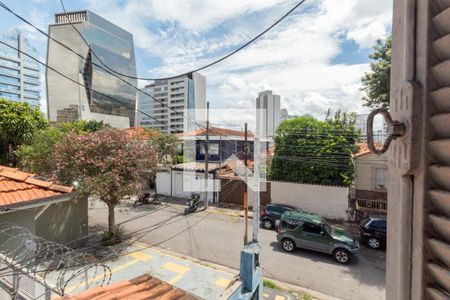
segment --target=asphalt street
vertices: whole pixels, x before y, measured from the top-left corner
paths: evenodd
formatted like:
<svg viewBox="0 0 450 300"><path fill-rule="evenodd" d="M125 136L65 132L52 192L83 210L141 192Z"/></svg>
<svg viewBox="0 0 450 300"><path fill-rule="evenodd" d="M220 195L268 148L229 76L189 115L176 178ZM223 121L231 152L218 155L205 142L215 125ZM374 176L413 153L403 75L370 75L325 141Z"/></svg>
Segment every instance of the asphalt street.
<svg viewBox="0 0 450 300"><path fill-rule="evenodd" d="M343 299L385 299L385 252L364 248L358 256L354 257L350 264L342 265L334 261L332 257L327 255L305 250L299 250L292 253L285 253L276 242L276 232L260 229L261 263L265 277L271 277L280 281L317 291L325 294ZM244 227L244 218L200 211L187 217L183 215L184 206L174 206L166 207L156 206L157 211L125 224L125 231L132 232L147 228L135 235L134 239L150 245L154 245L175 252L239 270L240 251L243 245ZM145 212L155 210L155 206L145 205L134 208L126 205L116 208L116 222L121 222L140 215ZM103 226L107 224L107 210L99 204L89 210L90 227ZM251 237L251 219L249 225Z"/></svg>

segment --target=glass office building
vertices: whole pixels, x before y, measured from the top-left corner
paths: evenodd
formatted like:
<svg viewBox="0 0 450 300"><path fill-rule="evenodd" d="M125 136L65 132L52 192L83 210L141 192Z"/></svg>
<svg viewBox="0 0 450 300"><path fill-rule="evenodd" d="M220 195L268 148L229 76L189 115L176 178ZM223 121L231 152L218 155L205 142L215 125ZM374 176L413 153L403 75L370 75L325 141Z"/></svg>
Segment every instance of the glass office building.
<svg viewBox="0 0 450 300"><path fill-rule="evenodd" d="M11 101L22 102L28 102L31 106L39 108L40 103L40 65L31 58L8 46L0 44L0 98L5 98ZM15 29L8 31L0 31L0 40L5 43L37 59L39 58L38 53L31 45L28 40L24 37L22 33Z"/></svg>
<svg viewBox="0 0 450 300"><path fill-rule="evenodd" d="M79 83L71 82L49 69L46 74L48 106L48 114L51 121L62 122L79 119L104 121L114 127L123 128L134 126L137 90L130 85L137 85L136 79L130 79L116 74L120 79L111 74L111 69L119 73L136 77L136 68L133 39L132 34L95 14L90 11L79 11L66 14L62 13L55 16L55 24L49 25L49 32L50 36L77 51L79 55L74 54L49 38L47 63ZM78 29L88 44L84 42L72 25Z"/></svg>

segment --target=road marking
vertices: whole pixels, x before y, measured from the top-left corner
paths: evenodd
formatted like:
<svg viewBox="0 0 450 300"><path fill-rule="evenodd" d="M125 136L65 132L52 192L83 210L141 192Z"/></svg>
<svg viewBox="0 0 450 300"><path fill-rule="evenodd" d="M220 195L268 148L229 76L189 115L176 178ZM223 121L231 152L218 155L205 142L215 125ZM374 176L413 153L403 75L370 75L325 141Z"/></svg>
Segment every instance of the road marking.
<svg viewBox="0 0 450 300"><path fill-rule="evenodd" d="M142 261L146 261L150 260L153 256L144 253L138 252L134 252L136 253L131 253L127 255L136 259L130 261L111 270L111 274L115 273L121 270L129 267L137 263ZM85 283L84 278L82 278L83 282L81 282L78 284L68 288L64 290L68 294L77 289L83 286L85 286ZM89 285L90 285L96 281L97 281L104 278L104 275L99 275L91 279L88 279ZM81 277L85 276L84 275L83 273L80 277Z"/></svg>
<svg viewBox="0 0 450 300"><path fill-rule="evenodd" d="M286 297L278 295L277 294L274 298L274 300L285 300L286 298Z"/></svg>
<svg viewBox="0 0 450 300"><path fill-rule="evenodd" d="M143 261L147 261L152 258L152 256L148 254L141 252L136 252L128 254L130 256L138 260Z"/></svg>
<svg viewBox="0 0 450 300"><path fill-rule="evenodd" d="M168 281L168 283L173 285L174 284L180 280L189 270L190 268L174 263L170 262L168 262L162 266L162 268L168 271L175 273L177 273L177 275Z"/></svg>
<svg viewBox="0 0 450 300"><path fill-rule="evenodd" d="M264 294L263 292L263 297L265 298L269 298L270 294L265 292Z"/></svg>
<svg viewBox="0 0 450 300"><path fill-rule="evenodd" d="M173 254L167 253L164 249L156 248L158 247L153 247L150 249L149 245L146 244L141 242L136 241L132 243L133 245L146 248L145 250L152 253L152 252L157 254L158 255L167 256L173 258L177 260L182 261L199 266L204 268L213 270L217 272L220 272L227 275L231 275L233 276L237 273L234 273L219 269L209 265L205 262L200 261L199 259L198 261L194 260L181 256L171 255Z"/></svg>
<svg viewBox="0 0 450 300"><path fill-rule="evenodd" d="M228 279L221 277L217 279L214 283L216 285L220 287L225 288L228 286L231 281Z"/></svg>

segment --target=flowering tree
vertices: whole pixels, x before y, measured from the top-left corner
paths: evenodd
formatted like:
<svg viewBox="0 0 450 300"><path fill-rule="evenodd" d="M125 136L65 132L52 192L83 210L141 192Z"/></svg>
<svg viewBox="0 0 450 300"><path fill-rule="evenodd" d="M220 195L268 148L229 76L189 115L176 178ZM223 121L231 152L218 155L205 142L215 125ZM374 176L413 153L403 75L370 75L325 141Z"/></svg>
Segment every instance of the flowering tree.
<svg viewBox="0 0 450 300"><path fill-rule="evenodd" d="M117 129L106 128L92 133L78 135L74 133L70 133L63 138L62 142L57 145L55 151L56 168L55 173L56 179L63 184L72 184L76 182L78 186L77 190L80 196L96 196L108 206L108 230L111 237L115 223L114 208L124 196L136 194L140 192L144 184L153 179L156 168L156 155L152 146L128 135Z"/></svg>

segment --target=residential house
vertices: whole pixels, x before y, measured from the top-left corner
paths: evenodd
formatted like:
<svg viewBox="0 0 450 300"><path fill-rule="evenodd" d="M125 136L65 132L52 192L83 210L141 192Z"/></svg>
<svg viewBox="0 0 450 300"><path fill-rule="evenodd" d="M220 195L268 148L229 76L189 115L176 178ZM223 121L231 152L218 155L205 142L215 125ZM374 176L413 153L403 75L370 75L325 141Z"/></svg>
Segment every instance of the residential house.
<svg viewBox="0 0 450 300"><path fill-rule="evenodd" d="M209 162L224 162L233 154L239 158L243 160L244 154L245 136L245 132L237 130L215 127L211 127L209 130ZM183 147L184 153L191 153L195 157L195 161L205 161L205 151L206 129L202 128L194 131L176 134L183 142ZM248 159L253 160L253 133L248 132L247 142L248 144Z"/></svg>
<svg viewBox="0 0 450 300"><path fill-rule="evenodd" d="M360 148L359 152L354 155L356 171L354 186L354 191L352 197L357 200L356 205L371 212L385 212L387 208L388 170L388 158L387 154L379 155L370 152L365 142L358 145Z"/></svg>
<svg viewBox="0 0 450 300"><path fill-rule="evenodd" d="M72 187L62 186L49 181L42 180L29 173L23 172L17 169L0 165L0 222L11 222L28 229L33 234L49 240L64 243L78 239L84 236L88 233L88 206L87 199L83 200L72 200L74 193Z"/></svg>

